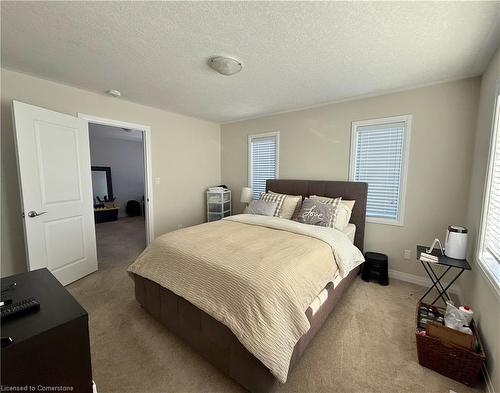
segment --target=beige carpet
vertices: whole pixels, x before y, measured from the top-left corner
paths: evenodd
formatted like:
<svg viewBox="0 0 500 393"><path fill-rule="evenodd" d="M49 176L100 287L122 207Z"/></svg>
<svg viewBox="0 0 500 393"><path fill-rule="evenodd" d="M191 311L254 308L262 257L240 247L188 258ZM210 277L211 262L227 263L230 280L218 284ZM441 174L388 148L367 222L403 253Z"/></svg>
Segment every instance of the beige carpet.
<svg viewBox="0 0 500 393"><path fill-rule="evenodd" d="M141 230L142 220L127 219L122 222L97 224L99 251L99 271L67 287L89 313L93 375L99 393L114 392L177 392L242 392L241 388L213 367L143 310L134 300L132 280L126 274L126 267L144 248L144 234ZM281 386L281 392L438 392L442 393L484 391L482 386L474 390L420 366L416 357L414 330L414 306L423 288L391 279L390 286L384 287L357 279L306 351L298 366L292 372L286 385Z"/></svg>

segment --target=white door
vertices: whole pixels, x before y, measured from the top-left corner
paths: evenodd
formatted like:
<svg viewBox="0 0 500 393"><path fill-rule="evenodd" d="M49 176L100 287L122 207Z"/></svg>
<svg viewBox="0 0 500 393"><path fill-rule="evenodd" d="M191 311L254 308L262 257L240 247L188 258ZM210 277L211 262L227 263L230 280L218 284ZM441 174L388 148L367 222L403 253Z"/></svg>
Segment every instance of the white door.
<svg viewBox="0 0 500 393"><path fill-rule="evenodd" d="M29 270L47 267L64 286L88 274L97 270L97 262L95 236L88 128L87 122L81 119L19 102L13 101L13 108L17 155L24 220L25 238Z"/></svg>

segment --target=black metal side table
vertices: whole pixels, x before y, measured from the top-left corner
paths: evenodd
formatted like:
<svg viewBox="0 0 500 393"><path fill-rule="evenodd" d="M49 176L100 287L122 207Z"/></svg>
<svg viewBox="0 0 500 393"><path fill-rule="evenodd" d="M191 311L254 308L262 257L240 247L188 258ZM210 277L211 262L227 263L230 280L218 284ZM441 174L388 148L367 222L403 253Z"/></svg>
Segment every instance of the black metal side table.
<svg viewBox="0 0 500 393"><path fill-rule="evenodd" d="M417 258L421 263L423 267L433 284L420 299L421 302L431 291L434 287L438 292L438 297L430 304L434 304L441 298L445 304L447 300L451 300L447 292L447 291L465 270L471 270L471 267L466 259L454 259L441 254L440 250L435 248L428 254L431 254L438 257L438 262L436 263L420 261L420 253L426 253L427 247L421 245L417 245ZM441 281L452 267L460 270L448 284L445 288L441 282ZM431 265L438 265L445 266L446 270L442 274L438 276Z"/></svg>

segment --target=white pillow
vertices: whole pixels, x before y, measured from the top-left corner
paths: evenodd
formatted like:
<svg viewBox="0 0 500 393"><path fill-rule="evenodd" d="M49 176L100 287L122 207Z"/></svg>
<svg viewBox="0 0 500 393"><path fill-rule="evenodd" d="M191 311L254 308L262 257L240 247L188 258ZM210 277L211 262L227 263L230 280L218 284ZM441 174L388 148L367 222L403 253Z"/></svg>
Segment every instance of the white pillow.
<svg viewBox="0 0 500 393"><path fill-rule="evenodd" d="M278 214L279 218L292 219L293 215L300 210L300 206L302 201L302 196L298 195L299 196L284 194L280 194L270 191L269 190L268 194L281 195L285 195L285 199Z"/></svg>
<svg viewBox="0 0 500 393"><path fill-rule="evenodd" d="M355 200L342 200L337 210L337 214L335 219L334 228L343 231L349 223L353 208L355 204ZM336 198L331 198L313 195L309 197L312 199L316 199L324 203L328 203L333 204Z"/></svg>

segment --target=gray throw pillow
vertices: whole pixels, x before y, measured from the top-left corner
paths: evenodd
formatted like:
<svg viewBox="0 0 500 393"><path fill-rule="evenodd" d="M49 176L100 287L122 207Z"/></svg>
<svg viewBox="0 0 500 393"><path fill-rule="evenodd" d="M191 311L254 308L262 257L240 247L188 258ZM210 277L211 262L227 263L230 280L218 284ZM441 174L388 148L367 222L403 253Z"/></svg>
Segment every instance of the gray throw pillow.
<svg viewBox="0 0 500 393"><path fill-rule="evenodd" d="M278 204L277 202L273 202L262 200L252 200L249 205L245 208L244 213L249 214L261 215L268 216L274 216L275 212L277 208Z"/></svg>
<svg viewBox="0 0 500 393"><path fill-rule="evenodd" d="M268 193L261 193L259 200L261 200L271 202L276 202L277 204L275 212L274 211L274 216L275 216L279 217L286 197L288 196L284 194Z"/></svg>
<svg viewBox="0 0 500 393"><path fill-rule="evenodd" d="M335 199L334 203L323 203L318 200L306 198L303 203L297 219L297 221L302 223L333 228L339 204L340 204L341 198Z"/></svg>

